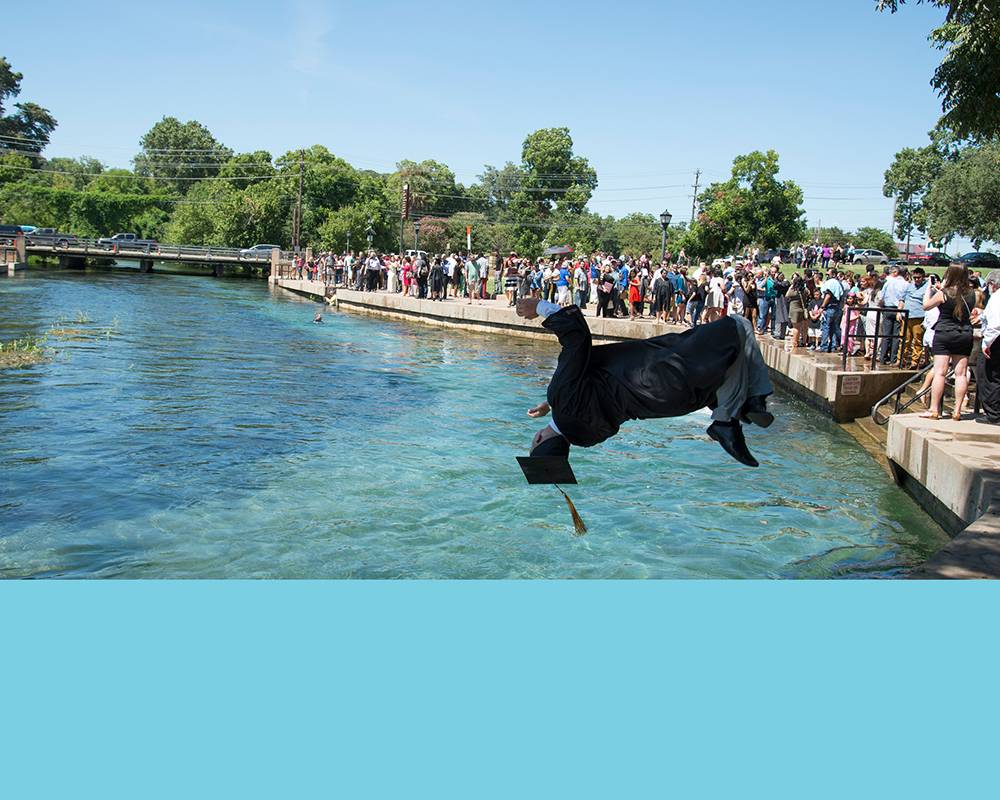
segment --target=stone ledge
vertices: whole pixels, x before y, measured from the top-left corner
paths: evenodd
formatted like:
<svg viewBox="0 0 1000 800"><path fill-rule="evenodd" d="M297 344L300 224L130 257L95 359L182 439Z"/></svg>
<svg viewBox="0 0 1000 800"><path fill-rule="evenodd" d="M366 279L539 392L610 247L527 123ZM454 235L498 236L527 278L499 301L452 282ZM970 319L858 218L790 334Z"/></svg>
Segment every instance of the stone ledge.
<svg viewBox="0 0 1000 800"><path fill-rule="evenodd" d="M887 456L902 474L900 482L906 488L906 478L911 478L958 521L944 527L954 536L956 525L967 526L979 519L989 509L995 494L1000 488L1000 427L977 424L971 418L957 422L949 419L933 420L922 418L915 413L891 416L888 423Z"/></svg>

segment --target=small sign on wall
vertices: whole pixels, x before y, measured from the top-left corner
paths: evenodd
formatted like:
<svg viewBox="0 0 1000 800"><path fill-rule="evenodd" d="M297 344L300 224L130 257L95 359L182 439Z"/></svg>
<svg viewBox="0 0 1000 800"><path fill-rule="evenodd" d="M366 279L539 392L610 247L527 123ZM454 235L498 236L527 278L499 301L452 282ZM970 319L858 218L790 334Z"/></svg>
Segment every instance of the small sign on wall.
<svg viewBox="0 0 1000 800"><path fill-rule="evenodd" d="M841 394L845 396L856 396L860 394L861 388L861 375L845 375L842 380L841 385Z"/></svg>

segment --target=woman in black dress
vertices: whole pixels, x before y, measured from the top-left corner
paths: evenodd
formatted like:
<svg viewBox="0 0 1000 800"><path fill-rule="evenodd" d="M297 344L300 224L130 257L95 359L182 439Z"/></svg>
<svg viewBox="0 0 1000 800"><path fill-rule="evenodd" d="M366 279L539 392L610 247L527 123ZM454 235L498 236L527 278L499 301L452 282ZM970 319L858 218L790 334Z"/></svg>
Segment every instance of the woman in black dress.
<svg viewBox="0 0 1000 800"><path fill-rule="evenodd" d="M923 304L925 310L939 308L940 317L934 327L934 335L932 349L934 364L930 410L920 416L937 420L940 416L942 400L949 366L954 364L955 396L955 408L952 418L959 421L968 386L968 361L973 347L973 325L978 321L979 310L976 306L976 294L971 285L968 270L963 266L951 266L946 272L942 283L929 289Z"/></svg>
<svg viewBox="0 0 1000 800"><path fill-rule="evenodd" d="M427 281L429 285L430 295L432 300L441 300L444 289L444 273L440 257L435 257L429 272Z"/></svg>

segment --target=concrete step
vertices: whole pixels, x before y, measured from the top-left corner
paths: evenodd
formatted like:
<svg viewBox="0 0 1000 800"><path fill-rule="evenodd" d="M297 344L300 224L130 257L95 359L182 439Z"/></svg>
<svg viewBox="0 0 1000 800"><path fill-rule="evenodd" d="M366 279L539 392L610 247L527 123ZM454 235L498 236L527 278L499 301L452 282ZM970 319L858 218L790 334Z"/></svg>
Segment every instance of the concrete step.
<svg viewBox="0 0 1000 800"><path fill-rule="evenodd" d="M856 419L855 422L861 430L867 435L881 448L883 452L887 441L887 426L878 425L869 417Z"/></svg>
<svg viewBox="0 0 1000 800"><path fill-rule="evenodd" d="M860 446L877 462L891 478L892 474L886 454L886 435L883 427L866 418L860 418L851 422L839 424L841 428L855 439Z"/></svg>

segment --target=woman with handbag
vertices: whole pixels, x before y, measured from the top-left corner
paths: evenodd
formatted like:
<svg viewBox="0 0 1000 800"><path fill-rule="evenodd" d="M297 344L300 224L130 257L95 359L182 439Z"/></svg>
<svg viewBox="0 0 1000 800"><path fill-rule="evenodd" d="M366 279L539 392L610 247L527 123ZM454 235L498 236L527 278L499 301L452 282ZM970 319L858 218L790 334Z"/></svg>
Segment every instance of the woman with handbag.
<svg viewBox="0 0 1000 800"><path fill-rule="evenodd" d="M808 323L806 310L808 299L805 289L805 281L796 273L786 294L788 305L788 320L792 329L791 342L792 348L808 345Z"/></svg>
<svg viewBox="0 0 1000 800"><path fill-rule="evenodd" d="M598 279L597 294L598 300L597 304L596 317L614 317L614 310L613 295L615 287L615 273L606 263L602 268Z"/></svg>

